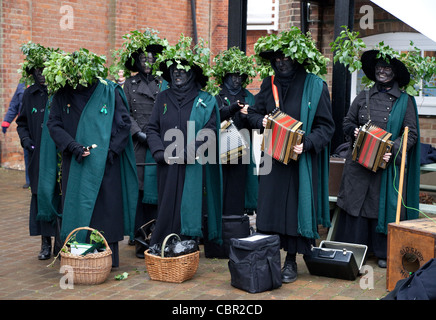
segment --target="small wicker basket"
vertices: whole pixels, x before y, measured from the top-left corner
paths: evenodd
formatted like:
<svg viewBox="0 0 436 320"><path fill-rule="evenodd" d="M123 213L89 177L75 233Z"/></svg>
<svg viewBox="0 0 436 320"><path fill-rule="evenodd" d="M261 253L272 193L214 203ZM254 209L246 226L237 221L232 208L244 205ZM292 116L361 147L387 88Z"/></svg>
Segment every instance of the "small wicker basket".
<svg viewBox="0 0 436 320"><path fill-rule="evenodd" d="M81 230L87 230L94 231L94 229L87 227L81 227L73 230L67 237L60 253L61 257L61 266L69 266L73 268L73 278L74 284L99 284L105 281L109 275L112 267L112 252L106 240L101 233L95 230L103 239L106 247L105 251L94 253L90 253L83 256L74 254L70 252L63 252L70 237L74 234Z"/></svg>
<svg viewBox="0 0 436 320"><path fill-rule="evenodd" d="M176 236L180 240L178 235L173 233L167 236L162 244L161 257L148 253L148 249L144 253L147 270L151 279L154 280L166 282L181 283L192 278L198 269L200 251L198 251L188 254L176 257L164 257L164 250L166 243L172 236Z"/></svg>

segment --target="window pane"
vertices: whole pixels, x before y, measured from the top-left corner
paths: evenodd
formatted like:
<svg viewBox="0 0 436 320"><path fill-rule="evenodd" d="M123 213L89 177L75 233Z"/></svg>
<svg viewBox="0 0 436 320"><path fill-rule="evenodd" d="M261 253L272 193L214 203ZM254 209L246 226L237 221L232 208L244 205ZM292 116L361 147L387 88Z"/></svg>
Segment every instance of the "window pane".
<svg viewBox="0 0 436 320"><path fill-rule="evenodd" d="M423 86L422 95L428 97L436 97L436 75L433 75L432 79L429 81L423 81ZM436 57L436 51L425 51L424 53L424 57Z"/></svg>

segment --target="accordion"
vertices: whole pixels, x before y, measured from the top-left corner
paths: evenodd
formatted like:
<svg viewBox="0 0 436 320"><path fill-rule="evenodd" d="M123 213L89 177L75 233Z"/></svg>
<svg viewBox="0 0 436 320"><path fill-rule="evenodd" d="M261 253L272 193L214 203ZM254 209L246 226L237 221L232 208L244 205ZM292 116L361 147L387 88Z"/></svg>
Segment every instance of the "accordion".
<svg viewBox="0 0 436 320"><path fill-rule="evenodd" d="M292 150L295 145L301 144L303 137L304 131L300 129L302 127L302 123L283 112L276 109L268 116L263 139L261 150L269 155L276 160L284 164L288 164L291 159L297 161L299 155Z"/></svg>
<svg viewBox="0 0 436 320"><path fill-rule="evenodd" d="M383 159L383 155L391 150L393 142L389 140L392 134L368 122L360 128L359 132L354 144L352 154L352 159L367 168L375 172L380 168L385 169L387 164Z"/></svg>
<svg viewBox="0 0 436 320"><path fill-rule="evenodd" d="M242 135L235 125L231 119L221 122L220 135L220 153L221 163L227 163L234 162L231 160L237 159L241 157L246 154L248 148L248 144L246 139Z"/></svg>

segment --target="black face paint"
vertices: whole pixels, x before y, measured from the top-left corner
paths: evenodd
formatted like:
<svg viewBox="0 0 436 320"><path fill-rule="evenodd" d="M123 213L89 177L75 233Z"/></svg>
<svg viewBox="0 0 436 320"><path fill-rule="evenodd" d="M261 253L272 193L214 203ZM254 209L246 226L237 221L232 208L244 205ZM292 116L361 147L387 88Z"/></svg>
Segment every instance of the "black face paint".
<svg viewBox="0 0 436 320"><path fill-rule="evenodd" d="M285 76L290 75L296 67L296 64L290 58L283 55L279 55L281 56L277 56L274 60L274 63L277 71L280 75Z"/></svg>
<svg viewBox="0 0 436 320"><path fill-rule="evenodd" d="M375 77L377 82L384 83L388 83L393 80L395 75L391 66L381 66L377 65L375 68Z"/></svg>
<svg viewBox="0 0 436 320"><path fill-rule="evenodd" d="M44 68L36 68L33 73L34 78L36 82L37 82L41 85L45 85L45 76L42 75L43 69Z"/></svg>
<svg viewBox="0 0 436 320"><path fill-rule="evenodd" d="M173 84L179 87L180 87L184 86L187 82L188 80L188 76L187 72L183 69L173 68L171 76L172 76L172 80Z"/></svg>
<svg viewBox="0 0 436 320"><path fill-rule="evenodd" d="M152 69L152 66L156 60L152 53L150 52L148 53L146 58L144 54L144 69L146 74L147 74L151 73ZM142 66L142 63L141 64Z"/></svg>

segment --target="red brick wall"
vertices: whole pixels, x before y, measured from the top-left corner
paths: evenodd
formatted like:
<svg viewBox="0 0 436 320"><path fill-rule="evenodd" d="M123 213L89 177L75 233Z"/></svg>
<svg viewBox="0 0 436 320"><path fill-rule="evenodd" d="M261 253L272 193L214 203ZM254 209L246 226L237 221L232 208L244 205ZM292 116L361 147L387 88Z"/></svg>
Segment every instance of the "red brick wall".
<svg viewBox="0 0 436 320"><path fill-rule="evenodd" d="M24 57L19 49L22 44L30 40L43 45L62 49L69 52L84 47L100 55L105 54L110 64L112 50L120 48L123 41L122 36L132 30L143 30L148 27L158 30L161 37L169 39L170 44L176 44L182 32L185 36L194 37L191 9L191 1L129 0L73 0L69 1L47 0L14 0L12 1L0 1L1 24L0 61L0 118L3 119L20 78L17 70ZM227 26L228 0L196 0L197 36L206 40L213 54L227 48ZM0 166L10 168L23 169L24 165L22 149L20 145L14 121L5 136L0 132ZM67 29L65 23L60 27L66 12L60 12L61 6L72 6L73 24L73 29Z"/></svg>

